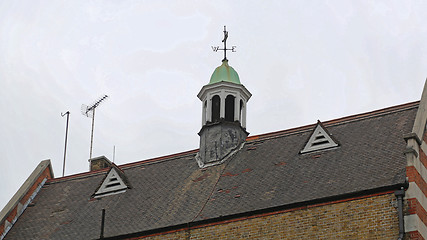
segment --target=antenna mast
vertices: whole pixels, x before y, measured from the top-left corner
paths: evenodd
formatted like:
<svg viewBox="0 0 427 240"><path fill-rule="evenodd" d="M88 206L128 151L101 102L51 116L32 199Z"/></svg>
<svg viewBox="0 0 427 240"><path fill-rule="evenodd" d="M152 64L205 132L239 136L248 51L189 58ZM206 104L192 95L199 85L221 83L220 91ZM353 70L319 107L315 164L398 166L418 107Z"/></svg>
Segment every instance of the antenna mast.
<svg viewBox="0 0 427 240"><path fill-rule="evenodd" d="M63 118L66 114L67 116L66 129L65 140L64 155L63 166L63 170L62 175L64 178L65 168L66 153L67 147L68 131L69 118L70 112L68 111L65 113L63 115L61 111L61 115Z"/></svg>
<svg viewBox="0 0 427 240"><path fill-rule="evenodd" d="M90 160L92 157L93 141L94 125L95 113L95 109L99 106L101 102L105 100L109 96L105 95L104 96L99 98L97 101L89 106L87 106L83 104L81 108L82 114L88 117L92 117L92 125L91 136L90 155Z"/></svg>

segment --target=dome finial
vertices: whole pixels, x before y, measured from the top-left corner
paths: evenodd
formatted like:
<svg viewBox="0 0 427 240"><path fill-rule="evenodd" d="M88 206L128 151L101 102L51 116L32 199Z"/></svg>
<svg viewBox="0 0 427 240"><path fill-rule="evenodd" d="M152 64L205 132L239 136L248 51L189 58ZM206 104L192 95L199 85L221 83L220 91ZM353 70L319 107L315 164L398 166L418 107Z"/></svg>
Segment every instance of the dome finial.
<svg viewBox="0 0 427 240"><path fill-rule="evenodd" d="M226 26L224 26L224 32L223 30L224 35L224 39L222 41L224 44L224 48L222 49L219 48L219 46L214 47L213 45L212 48L215 53L216 52L219 50L223 50L224 52L224 59L221 61L225 62L223 61L228 61L227 57L226 56L226 51L228 50L232 50L230 51L235 52L235 50L236 46L233 46L229 49L227 49L226 44L228 36L228 31L226 31Z"/></svg>

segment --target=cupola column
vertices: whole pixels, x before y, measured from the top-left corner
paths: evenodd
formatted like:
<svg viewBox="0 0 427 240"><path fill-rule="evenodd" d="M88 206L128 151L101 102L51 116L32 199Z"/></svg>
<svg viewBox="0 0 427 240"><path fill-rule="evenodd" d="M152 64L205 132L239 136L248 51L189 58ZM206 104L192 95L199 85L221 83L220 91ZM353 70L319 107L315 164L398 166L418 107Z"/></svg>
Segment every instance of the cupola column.
<svg viewBox="0 0 427 240"><path fill-rule="evenodd" d="M206 98L207 104L207 117L206 121L208 122L212 122L212 113L211 115L212 109L212 99L209 95L207 99ZM206 122L205 123L206 125Z"/></svg>
<svg viewBox="0 0 427 240"><path fill-rule="evenodd" d="M226 99L224 91L221 91L220 98L221 99L220 106L220 119L225 119L225 97Z"/></svg>
<svg viewBox="0 0 427 240"><path fill-rule="evenodd" d="M202 126L206 124L207 111L207 107L206 100L204 101L202 101Z"/></svg>
<svg viewBox="0 0 427 240"><path fill-rule="evenodd" d="M246 128L246 104L247 103L243 102L242 111L242 118L241 116L242 121L241 123L243 128Z"/></svg>
<svg viewBox="0 0 427 240"><path fill-rule="evenodd" d="M234 121L239 121L240 123L240 97L239 93L236 97L235 95L234 110Z"/></svg>

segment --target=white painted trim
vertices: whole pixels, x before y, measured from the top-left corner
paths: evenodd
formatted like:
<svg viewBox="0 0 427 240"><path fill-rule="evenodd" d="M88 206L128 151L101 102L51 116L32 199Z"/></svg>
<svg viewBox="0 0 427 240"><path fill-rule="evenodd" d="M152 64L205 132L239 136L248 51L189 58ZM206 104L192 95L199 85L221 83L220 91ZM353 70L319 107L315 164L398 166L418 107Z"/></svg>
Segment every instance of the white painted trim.
<svg viewBox="0 0 427 240"><path fill-rule="evenodd" d="M219 89L225 90L236 91L240 93L244 98L247 101L251 98L252 94L246 89L244 85L227 82L219 82L217 83L204 85L197 95L198 98L201 99L205 98L206 95L216 92Z"/></svg>
<svg viewBox="0 0 427 240"><path fill-rule="evenodd" d="M127 189L127 186L122 179L118 173L115 168L111 168L111 169L108 174L99 188L96 192L94 198L101 197L108 195L120 193ZM113 178L117 179L113 182L114 184L118 183L120 185L117 185L109 187L108 185L111 184L111 179L113 179Z"/></svg>
<svg viewBox="0 0 427 240"><path fill-rule="evenodd" d="M228 97L226 96L231 95L234 97L237 97L235 96L239 95L238 91L232 90L233 91L229 90L224 90L224 97Z"/></svg>
<svg viewBox="0 0 427 240"><path fill-rule="evenodd" d="M202 126L206 124L207 107L207 102L206 100L204 101L202 101ZM206 101L206 106L205 107L205 103Z"/></svg>
<svg viewBox="0 0 427 240"><path fill-rule="evenodd" d="M211 116L212 108L212 100L213 99L209 98L205 100L207 100L207 118L205 123L203 124L205 125L207 121L211 122L212 120L212 114Z"/></svg>
<svg viewBox="0 0 427 240"><path fill-rule="evenodd" d="M243 101L243 105L242 116L241 124L243 128L246 128L246 121L247 111L247 107L246 107L247 105L245 101Z"/></svg>
<svg viewBox="0 0 427 240"><path fill-rule="evenodd" d="M239 121L242 127L246 129L246 105L251 96L251 94L243 85L225 82L219 82L221 83L209 84L204 86L197 96L202 102L202 115L203 113L203 103L207 98L208 102L206 111L206 115L202 116L202 127L208 122L212 122L212 98L217 94L220 98L220 118L225 118L225 110L226 106L225 100L228 95L231 95L235 97L235 102L234 121ZM240 100L244 101L243 102L243 107L241 115L240 113Z"/></svg>
<svg viewBox="0 0 427 240"><path fill-rule="evenodd" d="M240 113L240 95L239 93L236 97L235 95L234 102L234 121L238 121L241 122L239 121L240 115L239 117Z"/></svg>
<svg viewBox="0 0 427 240"><path fill-rule="evenodd" d="M99 198L103 197L117 194L126 192L127 189L123 189L125 190L122 190L114 192L103 193L95 196L95 198Z"/></svg>
<svg viewBox="0 0 427 240"><path fill-rule="evenodd" d="M405 228L405 232L407 232L418 231L424 239L427 239L427 227L416 214L412 214L404 217Z"/></svg>
<svg viewBox="0 0 427 240"><path fill-rule="evenodd" d="M225 116L225 95L223 91L222 90L220 97L221 101L220 99L220 119L223 118L224 120Z"/></svg>
<svg viewBox="0 0 427 240"><path fill-rule="evenodd" d="M305 146L301 152L301 153L305 153L320 150L338 146L338 145L325 130L322 126L318 123L315 129L312 133L308 141ZM320 137L318 136L323 136L327 142L319 145L313 145L317 142L316 137Z"/></svg>

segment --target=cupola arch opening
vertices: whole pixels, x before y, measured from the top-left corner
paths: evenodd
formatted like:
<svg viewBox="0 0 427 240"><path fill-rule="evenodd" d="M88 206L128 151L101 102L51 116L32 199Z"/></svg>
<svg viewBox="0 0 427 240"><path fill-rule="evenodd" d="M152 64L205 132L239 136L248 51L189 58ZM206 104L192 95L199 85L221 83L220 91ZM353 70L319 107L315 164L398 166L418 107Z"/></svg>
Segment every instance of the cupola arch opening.
<svg viewBox="0 0 427 240"><path fill-rule="evenodd" d="M225 120L231 122L235 121L235 97L232 95L228 95L225 100Z"/></svg>
<svg viewBox="0 0 427 240"><path fill-rule="evenodd" d="M220 118L220 113L221 99L218 95L214 95L212 98L212 108L211 106L212 111L211 115L212 117L211 122L219 122Z"/></svg>

